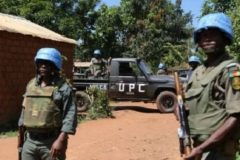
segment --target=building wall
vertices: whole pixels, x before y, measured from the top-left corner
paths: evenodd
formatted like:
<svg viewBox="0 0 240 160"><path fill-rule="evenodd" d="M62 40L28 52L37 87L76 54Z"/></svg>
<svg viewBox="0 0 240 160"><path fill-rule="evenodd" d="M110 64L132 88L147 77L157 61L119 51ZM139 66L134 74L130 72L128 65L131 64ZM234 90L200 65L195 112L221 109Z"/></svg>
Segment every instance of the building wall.
<svg viewBox="0 0 240 160"><path fill-rule="evenodd" d="M18 119L20 113L22 100L22 96L24 93L26 85L30 79L35 76L35 69L34 58L36 53L39 48L44 47L54 47L58 49L68 60L63 62L63 67L67 77L71 79L72 78L72 74L73 56L75 45L73 44L66 43L48 40L30 36L19 34L2 31L0 31L0 125L11 120Z"/></svg>

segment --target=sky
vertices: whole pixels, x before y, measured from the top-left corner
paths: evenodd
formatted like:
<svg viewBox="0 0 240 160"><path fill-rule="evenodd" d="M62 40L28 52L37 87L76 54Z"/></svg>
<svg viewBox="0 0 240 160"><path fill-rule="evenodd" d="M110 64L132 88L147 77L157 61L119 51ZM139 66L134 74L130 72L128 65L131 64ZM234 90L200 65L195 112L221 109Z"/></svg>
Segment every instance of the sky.
<svg viewBox="0 0 240 160"><path fill-rule="evenodd" d="M197 23L198 19L198 18L200 15L201 9L203 4L205 0L182 0L182 7L185 12L187 12L191 11L191 12L193 16L193 26L195 27ZM120 0L101 0L101 2L107 4L109 6L116 6L120 5ZM170 0L174 3L175 3L175 0Z"/></svg>

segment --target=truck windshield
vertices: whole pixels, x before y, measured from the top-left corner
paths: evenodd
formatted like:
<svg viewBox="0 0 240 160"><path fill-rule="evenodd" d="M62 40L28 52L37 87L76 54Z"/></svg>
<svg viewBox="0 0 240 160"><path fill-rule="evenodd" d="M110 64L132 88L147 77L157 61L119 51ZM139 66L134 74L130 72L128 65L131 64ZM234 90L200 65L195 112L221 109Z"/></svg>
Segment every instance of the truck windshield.
<svg viewBox="0 0 240 160"><path fill-rule="evenodd" d="M144 60L141 60L139 64L140 67L143 71L144 72L148 75L153 75L153 73L150 68L147 64L147 62L146 64Z"/></svg>

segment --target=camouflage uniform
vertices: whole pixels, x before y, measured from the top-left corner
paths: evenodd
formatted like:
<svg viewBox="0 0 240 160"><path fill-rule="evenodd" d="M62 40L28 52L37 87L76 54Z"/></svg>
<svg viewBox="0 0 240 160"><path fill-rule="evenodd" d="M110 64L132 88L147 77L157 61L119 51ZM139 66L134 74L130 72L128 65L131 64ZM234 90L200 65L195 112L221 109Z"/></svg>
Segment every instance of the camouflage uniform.
<svg viewBox="0 0 240 160"><path fill-rule="evenodd" d="M159 69L157 72L157 75L166 75L167 73L167 71L163 69Z"/></svg>
<svg viewBox="0 0 240 160"><path fill-rule="evenodd" d="M51 147L53 143L61 132L64 132L68 134L74 134L76 130L77 123L76 112L76 107L74 101L72 89L70 85L62 78L56 78L52 81L51 86L45 87L39 87L39 78L34 78L28 83L26 91L24 95L23 107L21 115L19 121L19 126L26 126L26 138L23 146L22 155L22 160L50 160L51 155L50 154ZM58 155L57 160L64 160L66 156L64 152L63 154ZM67 149L67 141L64 143L66 144L65 148Z"/></svg>
<svg viewBox="0 0 240 160"><path fill-rule="evenodd" d="M194 141L194 147L198 146L204 141L209 138L211 134L215 132L225 121L230 115L236 114L240 114L240 84L239 77L240 69L239 64L234 63L229 56L225 54L214 62L209 67L205 64L198 67L193 73L187 85L186 89L185 98L186 104L189 108L189 114L188 118L189 122L191 136ZM203 154L202 160L233 160L235 156L236 152L238 148L239 130L239 125L237 129L236 127L236 132L232 133L227 140L217 147ZM239 73L234 75L233 73Z"/></svg>
<svg viewBox="0 0 240 160"><path fill-rule="evenodd" d="M104 59L100 58L99 59L95 58L92 58L91 60L91 64L90 69L92 74L96 77L102 76L102 75L106 70L106 63L107 63Z"/></svg>

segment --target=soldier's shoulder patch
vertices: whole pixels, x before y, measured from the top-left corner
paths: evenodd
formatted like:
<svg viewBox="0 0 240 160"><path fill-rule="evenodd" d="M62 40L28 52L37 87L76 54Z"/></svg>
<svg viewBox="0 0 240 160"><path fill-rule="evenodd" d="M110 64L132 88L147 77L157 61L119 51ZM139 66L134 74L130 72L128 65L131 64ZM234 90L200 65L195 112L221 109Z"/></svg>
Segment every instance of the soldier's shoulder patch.
<svg viewBox="0 0 240 160"><path fill-rule="evenodd" d="M240 76L240 64L238 63L232 63L228 65L227 64L226 68L228 72L228 74L230 78L235 77L236 77Z"/></svg>
<svg viewBox="0 0 240 160"><path fill-rule="evenodd" d="M232 63L230 64L226 67L228 71L228 76L230 77L231 81L232 88L235 90L240 90L240 64L236 63Z"/></svg>

